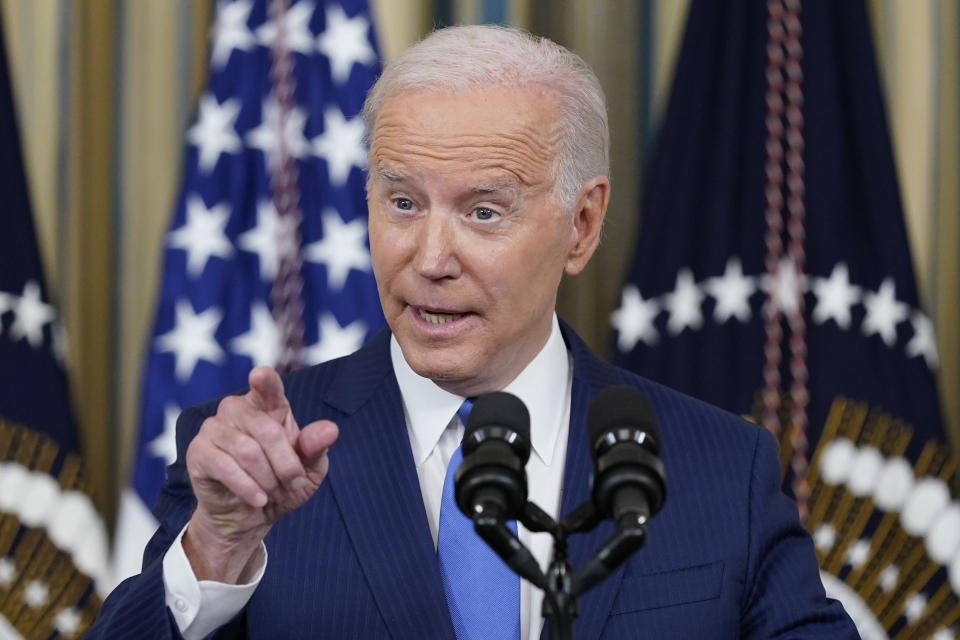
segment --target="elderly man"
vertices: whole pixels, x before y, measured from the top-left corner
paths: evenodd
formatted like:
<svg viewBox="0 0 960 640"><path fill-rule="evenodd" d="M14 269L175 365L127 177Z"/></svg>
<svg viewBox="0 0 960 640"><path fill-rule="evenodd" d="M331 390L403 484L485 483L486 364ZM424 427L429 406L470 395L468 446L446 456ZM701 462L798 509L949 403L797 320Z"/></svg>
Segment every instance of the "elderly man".
<svg viewBox="0 0 960 640"><path fill-rule="evenodd" d="M184 412L178 425L178 461L172 466L155 512L162 524L145 554L143 574L124 583L106 602L90 637L183 637L320 638L540 638L542 594L455 536L447 472L458 461L464 399L504 388L523 399L531 415L530 498L556 518L588 498L591 468L586 435L587 405L597 390L613 384L632 384L650 397L659 425L670 498L649 528L649 543L612 576L582 597L577 638L855 638L856 632L840 606L824 597L810 540L799 525L792 505L779 491L775 442L758 427L597 360L553 312L560 278L581 272L596 248L609 197L607 124L604 99L596 78L580 58L552 42L498 27L462 27L437 31L390 64L368 97L363 113L370 132L368 195L371 256L388 329L350 356L281 378L269 368L251 371L249 392ZM610 534L610 525L571 539L571 557L576 567ZM519 536L545 567L551 550L550 538L519 528Z"/></svg>

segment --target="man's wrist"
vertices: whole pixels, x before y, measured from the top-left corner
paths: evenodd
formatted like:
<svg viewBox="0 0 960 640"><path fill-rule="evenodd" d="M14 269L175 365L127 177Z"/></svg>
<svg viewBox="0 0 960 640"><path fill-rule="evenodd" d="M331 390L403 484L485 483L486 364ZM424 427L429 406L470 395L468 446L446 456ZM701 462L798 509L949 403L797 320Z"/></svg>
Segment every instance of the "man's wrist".
<svg viewBox="0 0 960 640"><path fill-rule="evenodd" d="M185 554L198 581L204 580L230 584L249 582L251 576L255 575L263 563L263 548L261 543L269 530L269 525L234 534L226 535L212 526L195 513L186 527L182 540L182 544Z"/></svg>

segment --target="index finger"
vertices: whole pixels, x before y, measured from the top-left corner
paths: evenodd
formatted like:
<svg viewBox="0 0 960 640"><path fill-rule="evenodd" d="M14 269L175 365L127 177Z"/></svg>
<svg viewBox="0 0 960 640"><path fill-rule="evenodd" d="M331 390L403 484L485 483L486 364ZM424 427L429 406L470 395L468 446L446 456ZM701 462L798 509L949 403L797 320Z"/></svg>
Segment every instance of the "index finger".
<svg viewBox="0 0 960 640"><path fill-rule="evenodd" d="M263 366L252 369L248 377L250 388L247 396L254 407L266 413L282 425L290 406L285 394L282 381L278 373L270 367Z"/></svg>

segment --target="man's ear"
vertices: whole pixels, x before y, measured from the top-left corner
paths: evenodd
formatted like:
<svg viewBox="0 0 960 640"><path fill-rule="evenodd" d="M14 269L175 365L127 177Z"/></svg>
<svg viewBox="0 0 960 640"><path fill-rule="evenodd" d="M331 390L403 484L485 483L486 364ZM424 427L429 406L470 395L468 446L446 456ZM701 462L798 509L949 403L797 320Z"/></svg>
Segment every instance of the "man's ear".
<svg viewBox="0 0 960 640"><path fill-rule="evenodd" d="M582 271L593 254L599 242L600 233L609 201L610 187L609 179L604 176L595 176L583 185L578 195L571 231L571 246L564 272L569 275L575 275Z"/></svg>

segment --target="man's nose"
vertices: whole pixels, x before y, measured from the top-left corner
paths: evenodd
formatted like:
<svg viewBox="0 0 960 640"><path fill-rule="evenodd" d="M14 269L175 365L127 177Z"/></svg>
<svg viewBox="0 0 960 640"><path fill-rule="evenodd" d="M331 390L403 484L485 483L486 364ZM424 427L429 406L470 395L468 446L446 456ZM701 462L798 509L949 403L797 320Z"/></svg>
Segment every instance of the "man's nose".
<svg viewBox="0 0 960 640"><path fill-rule="evenodd" d="M459 277L461 267L458 257L458 238L453 214L444 211L432 210L419 221L418 244L413 266L421 276L433 280Z"/></svg>

